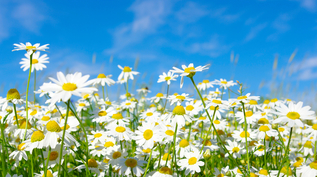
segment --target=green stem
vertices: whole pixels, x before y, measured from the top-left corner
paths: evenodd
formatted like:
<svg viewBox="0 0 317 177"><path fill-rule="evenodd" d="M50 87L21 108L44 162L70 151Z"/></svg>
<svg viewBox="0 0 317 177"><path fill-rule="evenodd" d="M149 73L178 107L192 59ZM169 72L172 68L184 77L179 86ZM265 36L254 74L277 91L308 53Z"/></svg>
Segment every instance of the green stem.
<svg viewBox="0 0 317 177"><path fill-rule="evenodd" d="M277 175L277 177L279 177L281 171L283 167L285 161L288 157L289 149L290 142L291 140L293 127L291 127L290 132L289 140L287 145L285 149L285 152L284 157L281 164L279 171ZM288 169L287 170L288 172Z"/></svg>
<svg viewBox="0 0 317 177"><path fill-rule="evenodd" d="M167 91L166 99L162 113L164 113L167 103L168 99L167 98L168 98L169 90L169 84L167 87Z"/></svg>
<svg viewBox="0 0 317 177"><path fill-rule="evenodd" d="M146 176L149 166L151 159L153 150L151 148L150 156L148 160L148 162L145 172L144 171L144 176L142 177L146 177Z"/></svg>
<svg viewBox="0 0 317 177"><path fill-rule="evenodd" d="M176 146L176 137L178 124L176 123L174 134L173 141L174 149L172 159L171 165L171 169L173 169L173 158L175 154L176 150L175 146L176 148L175 144ZM169 153L166 161L166 165L169 157Z"/></svg>
<svg viewBox="0 0 317 177"><path fill-rule="evenodd" d="M60 172L62 164L61 163L63 150L65 135L67 123L69 113L70 105L70 98L67 103L67 107L66 116L63 129L63 133L62 138L60 150L60 156L58 170L58 176L60 176Z"/></svg>
<svg viewBox="0 0 317 177"><path fill-rule="evenodd" d="M7 171L6 164L6 160L7 162L6 158L6 154L5 145L6 147L4 132L4 130L5 122L4 125L0 124L1 128L1 138L3 142L1 143L3 143L2 146L2 157L1 161L2 167L2 173L3 175L1 176L6 176L6 169Z"/></svg>
<svg viewBox="0 0 317 177"><path fill-rule="evenodd" d="M17 127L19 130L19 125L17 113L16 109L16 105L14 103L13 105L14 109L15 117L17 123Z"/></svg>
<svg viewBox="0 0 317 177"><path fill-rule="evenodd" d="M73 109L70 108L70 109L79 122L80 124L80 126L83 130L85 138L87 144L86 145L86 152L87 150L86 155L86 164L85 162L86 170L86 176L88 172L89 174L90 172L88 168L89 152L89 146L88 137L85 129L82 123L82 122L78 116Z"/></svg>
<svg viewBox="0 0 317 177"><path fill-rule="evenodd" d="M105 102L105 94L104 87L106 86L102 86L103 98Z"/></svg>
<svg viewBox="0 0 317 177"><path fill-rule="evenodd" d="M314 158L315 162L317 159L317 153L316 155L317 147L317 141L315 141L315 145L314 150L315 153L313 154L315 155Z"/></svg>
<svg viewBox="0 0 317 177"><path fill-rule="evenodd" d="M266 139L264 136L264 164L265 162L264 166L266 170L267 168L267 159L266 146Z"/></svg>
<svg viewBox="0 0 317 177"><path fill-rule="evenodd" d="M28 125L28 98L29 88L31 75L32 67L32 61L34 50L33 52L30 56L30 65L28 79L27 85L26 96L26 125ZM26 135L28 126L26 126L25 129L24 137L23 138L23 142L25 139Z"/></svg>
<svg viewBox="0 0 317 177"><path fill-rule="evenodd" d="M189 130L187 140L189 143L191 131L191 123L189 123Z"/></svg>
<svg viewBox="0 0 317 177"><path fill-rule="evenodd" d="M49 162L50 155L51 151L51 147L49 147L48 156L47 155L46 166L45 164L44 169L45 177L47 177L46 174L47 174L47 170Z"/></svg>
<svg viewBox="0 0 317 177"><path fill-rule="evenodd" d="M248 135L247 128L248 127L247 123L245 109L244 104L245 103L241 102L243 110L244 118L244 125L245 137L245 141L246 149L245 147L246 151L247 159L248 169L247 173L250 174L250 162L248 150L248 144L247 137L248 139L247 133Z"/></svg>

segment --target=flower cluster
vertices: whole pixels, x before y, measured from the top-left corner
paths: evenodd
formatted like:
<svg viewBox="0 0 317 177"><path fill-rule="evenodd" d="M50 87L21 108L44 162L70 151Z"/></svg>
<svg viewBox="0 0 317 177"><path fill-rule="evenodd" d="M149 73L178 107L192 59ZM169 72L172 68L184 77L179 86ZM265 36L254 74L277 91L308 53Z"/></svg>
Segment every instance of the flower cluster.
<svg viewBox="0 0 317 177"><path fill-rule="evenodd" d="M197 73L209 69L209 65L195 67L190 64L179 69L175 67L159 76L158 83L167 83L167 93L153 93L147 88L128 91L128 81L133 79L138 73L128 66L117 66L122 70L117 82L111 79L112 75L99 74L96 78L89 80L89 76L78 72L71 74L57 73L56 78L49 78L51 82L43 83L38 90L34 87L34 93L45 101L39 102L35 99L29 102L27 93L25 98L21 97L18 89L10 89L5 98L0 98L1 146L1 176L138 176L166 177L173 176L258 176L262 177L277 176L317 176L317 121L315 112L301 102L296 102L288 99L266 98L245 93L243 83L223 79L211 81L204 80L196 85L194 77ZM27 52L21 62L24 71L29 70L29 77L32 72L44 69L48 59L47 54L40 56L40 51L46 51L48 45L42 45L16 44L15 50L26 50ZM185 93L169 94L169 86L180 76L181 87L187 77L192 83L192 88L197 92L196 96ZM125 84L126 91L117 102L108 97L108 87L117 84ZM100 97L98 91L99 86L103 89ZM237 91L232 88L236 85L240 86Z"/></svg>

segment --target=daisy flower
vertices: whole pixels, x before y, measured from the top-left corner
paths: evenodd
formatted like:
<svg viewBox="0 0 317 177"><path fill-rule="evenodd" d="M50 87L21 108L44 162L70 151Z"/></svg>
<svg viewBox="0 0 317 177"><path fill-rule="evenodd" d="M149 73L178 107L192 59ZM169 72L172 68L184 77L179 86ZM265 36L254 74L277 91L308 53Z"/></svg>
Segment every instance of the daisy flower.
<svg viewBox="0 0 317 177"><path fill-rule="evenodd" d="M46 47L50 44L47 44L40 46L40 43L37 43L33 45L29 42L25 43L27 44L19 43L21 44L12 44L16 47L11 51L26 50L29 52L40 51L45 51L45 50L50 48Z"/></svg>
<svg viewBox="0 0 317 177"><path fill-rule="evenodd" d="M213 84L212 86L213 82L211 82L208 80L203 80L200 84L199 82L197 86L200 91L204 91L208 89L209 88L213 88Z"/></svg>
<svg viewBox="0 0 317 177"><path fill-rule="evenodd" d="M239 130L241 131L235 130L237 131L233 131L233 135L232 135L235 140L245 142L245 136L246 134L244 130ZM255 139L256 135L256 134L251 131L253 130L249 130L248 132L247 130L247 141L252 141L250 140Z"/></svg>
<svg viewBox="0 0 317 177"><path fill-rule="evenodd" d="M173 126L175 126L177 123L179 127L183 127L184 126L186 121L191 122L192 122L191 117L188 115L187 115L184 107L180 105L176 106L173 110L171 114L170 112L166 117L166 121L170 121Z"/></svg>
<svg viewBox="0 0 317 177"><path fill-rule="evenodd" d="M237 97L237 101L239 102L248 103L251 101L249 100L256 100L256 101L260 99L260 97L258 96L250 96L251 94L252 93L248 93L245 95Z"/></svg>
<svg viewBox="0 0 317 177"><path fill-rule="evenodd" d="M283 104L282 104L278 107L274 108L278 111L275 112L279 117L272 122L275 123L289 123L287 124L291 127L293 127L296 125L300 127L303 127L304 125L302 121L300 120L310 120L315 119L315 113L314 111L310 111L310 107L309 106L301 107L303 106L303 102L299 102L296 104L295 104L292 102L287 106Z"/></svg>
<svg viewBox="0 0 317 177"><path fill-rule="evenodd" d="M126 140L128 141L131 140L131 136L133 136L133 134L131 130L129 129L131 128L126 127L126 124L128 123L119 123L117 124L111 124L106 127L108 130L109 128L109 134L114 137L116 137L119 141Z"/></svg>
<svg viewBox="0 0 317 177"><path fill-rule="evenodd" d="M163 167L161 167L159 171L155 172L151 177L174 177L172 176L177 174L173 174L173 171L169 168L166 166Z"/></svg>
<svg viewBox="0 0 317 177"><path fill-rule="evenodd" d="M188 97L189 94L184 93L180 95L177 95L179 94L170 95L168 99L170 100L172 106L174 103L181 103L186 100L186 101L190 101L193 99Z"/></svg>
<svg viewBox="0 0 317 177"><path fill-rule="evenodd" d="M214 84L216 84L220 86L220 88L222 88L226 89L235 85L236 85L238 84L233 81L227 81L226 79L222 79L222 77L220 80L216 80L215 79Z"/></svg>
<svg viewBox="0 0 317 177"><path fill-rule="evenodd" d="M187 169L185 171L186 176L187 175L190 173L193 174L197 172L198 174L201 171L199 167L204 165L204 162L198 160L200 160L202 156L202 154L200 154L198 149L194 149L194 150L185 154L185 159L182 159L177 162L177 163L180 167L181 170Z"/></svg>
<svg viewBox="0 0 317 177"><path fill-rule="evenodd" d="M62 159L61 164L62 164L64 160L63 157L66 153L66 151L63 151L62 158L60 155L60 151L61 145L57 145L56 147L51 149L50 154L47 153L50 151L45 151L44 153L44 157L45 159L49 158L48 167L49 169L49 167L53 168L55 165L59 164L59 161L61 157ZM43 167L42 163L41 166L42 167Z"/></svg>
<svg viewBox="0 0 317 177"><path fill-rule="evenodd" d="M58 72L57 75L58 80L55 79L50 77L49 79L53 81L55 83L44 84L41 88L43 91L52 92L51 96L52 96L51 100L51 104L53 105L57 102L61 100L64 102L68 101L71 97L73 95L75 95L81 97L81 93L92 93L93 91L97 91L97 89L92 87L86 87L91 84L91 80L87 82L89 75L82 76L81 72L77 72L73 74L67 74L65 78L65 76L62 72Z"/></svg>
<svg viewBox="0 0 317 177"><path fill-rule="evenodd" d="M129 79L134 80L134 75L140 74L138 73L140 72L132 71L132 68L131 68L127 66L126 65L123 69L123 67L119 65L118 66L122 71L119 76L118 79L119 81L123 79L125 81L127 81Z"/></svg>
<svg viewBox="0 0 317 177"><path fill-rule="evenodd" d="M152 92L147 88L149 87L145 87L143 88L135 90L140 94L143 93L141 94L148 95L146 94L150 93Z"/></svg>
<svg viewBox="0 0 317 177"><path fill-rule="evenodd" d="M19 161L23 160L22 159L22 158L27 161L28 159L27 155L25 151L25 143L22 143L17 146L17 150L13 151L9 156L11 160L11 158L14 159L15 159L15 165L13 166L18 167L19 165Z"/></svg>
<svg viewBox="0 0 317 177"><path fill-rule="evenodd" d="M0 101L0 105L2 105L2 111L5 111L7 108L9 103L12 103L17 105L18 104L23 104L25 100L21 99L20 94L17 89L10 89L7 93L7 97L5 98L1 98Z"/></svg>
<svg viewBox="0 0 317 177"><path fill-rule="evenodd" d="M312 162L308 165L306 165L297 169L297 172L301 174L301 176L309 177L313 177L317 176L317 161L314 161Z"/></svg>
<svg viewBox="0 0 317 177"><path fill-rule="evenodd" d="M46 68L45 63L49 63L49 61L46 61L50 58L46 56L48 55L46 54L40 56L40 52L34 52L32 58L32 67L31 72L33 72L35 68L36 71L43 70L43 68ZM24 69L22 70L25 71L29 69L30 67L30 61L31 57L30 53L26 53L25 56L27 58L22 58L22 60L19 64L23 65L20 67Z"/></svg>
<svg viewBox="0 0 317 177"><path fill-rule="evenodd" d="M229 144L227 145L225 145L229 152L234 158L239 158L242 156L240 155L245 153L245 148L239 143L235 141L226 140L228 141L225 141ZM226 157L230 156L228 155L230 154L226 154Z"/></svg>
<svg viewBox="0 0 317 177"><path fill-rule="evenodd" d="M135 132L135 134L134 139L135 139L137 144L142 147L147 149L148 148L153 148L154 144L155 141L159 141L162 139L161 135L161 131L159 126L155 126L155 124L145 123L143 123L143 125L138 127L138 128Z"/></svg>
<svg viewBox="0 0 317 177"><path fill-rule="evenodd" d="M97 161L94 159L88 159L88 169L93 172L99 175L102 170L104 170L104 167L102 166L102 162ZM76 167L76 168L80 173L81 171L81 169L85 169L87 167L85 166L87 165L83 164Z"/></svg>
<svg viewBox="0 0 317 177"><path fill-rule="evenodd" d="M178 76L179 75L173 75L175 74L170 71L166 74L164 71L162 75L159 75L159 79L158 79L157 83L166 82L169 86L171 82L171 81L175 81Z"/></svg>
<svg viewBox="0 0 317 177"><path fill-rule="evenodd" d="M187 139L182 139L178 144L176 147L176 152L180 151L178 152L180 152L179 156L182 157L183 157L189 152L193 151L194 149L198 149L194 146L196 145L194 145L186 140Z"/></svg>
<svg viewBox="0 0 317 177"><path fill-rule="evenodd" d="M76 104L76 110L80 116L79 112L80 114L83 110L86 111L89 107L90 105L88 101L84 100L80 99L82 100L78 100L78 102Z"/></svg>
<svg viewBox="0 0 317 177"><path fill-rule="evenodd" d="M44 146L44 140L45 136L43 132L41 131L34 131L32 135L31 134L31 139L29 139L23 142L24 144L25 142L25 146L24 146L26 151L29 151L32 155L33 149L37 148L38 149L42 149Z"/></svg>
<svg viewBox="0 0 317 177"><path fill-rule="evenodd" d="M192 101L184 103L186 104L185 111L186 109L186 114L190 115L191 116L198 115L201 110L203 109L202 104L202 102L200 101Z"/></svg>
<svg viewBox="0 0 317 177"><path fill-rule="evenodd" d="M267 136L266 135L270 137L276 137L278 134L279 133L275 130L271 128L273 127L269 124L264 124L266 125L262 125L258 127L259 128L255 130L254 133L257 134L258 139L263 139Z"/></svg>
<svg viewBox="0 0 317 177"><path fill-rule="evenodd" d="M147 164L147 162L143 160L140 160L134 157L130 157L128 158L124 158L119 160L120 171L119 172L120 176L122 174L129 176L132 174L131 170L133 170L133 174L138 177L140 177L144 172L144 170L140 167L142 166L146 164Z"/></svg>
<svg viewBox="0 0 317 177"><path fill-rule="evenodd" d="M107 154L107 158L109 159L109 163L113 166L112 167L116 169L116 170L119 169L119 160L127 156L129 154L126 151L126 149L122 149L122 151L119 145L115 145L112 151Z"/></svg>
<svg viewBox="0 0 317 177"><path fill-rule="evenodd" d="M54 172L51 170L47 170L47 174L46 172L47 177L58 177L58 171ZM35 174L35 177L41 177L45 176L45 175L44 171L40 171L40 174Z"/></svg>
<svg viewBox="0 0 317 177"><path fill-rule="evenodd" d="M106 77L106 75L102 73L98 75L97 78L92 80L92 84L94 85L98 85L105 86L106 83L109 87L110 86L115 84L115 81L111 79L112 75L107 75Z"/></svg>
<svg viewBox="0 0 317 177"><path fill-rule="evenodd" d="M174 67L172 68L175 69L170 71L174 73L179 73L181 77L180 89L181 87L182 89L183 84L184 76L191 77L193 77L194 76L196 72L201 72L201 71L209 69L209 65L211 64L208 64L204 66L199 66L195 68L193 64L194 63L189 64L187 68L186 65L182 65L182 69L181 69Z"/></svg>

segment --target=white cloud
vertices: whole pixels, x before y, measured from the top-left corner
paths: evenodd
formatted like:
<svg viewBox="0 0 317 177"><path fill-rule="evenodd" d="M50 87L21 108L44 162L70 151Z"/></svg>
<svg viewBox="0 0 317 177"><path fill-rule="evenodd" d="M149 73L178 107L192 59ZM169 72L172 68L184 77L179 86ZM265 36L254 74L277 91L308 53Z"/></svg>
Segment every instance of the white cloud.
<svg viewBox="0 0 317 177"><path fill-rule="evenodd" d="M297 0L300 1L300 5L309 11L314 12L316 11L316 0Z"/></svg>
<svg viewBox="0 0 317 177"><path fill-rule="evenodd" d="M117 28L113 33L114 38L113 41L113 47L104 51L107 54L115 54L119 53L129 46L139 42L149 35L155 33L158 28L165 23L165 17L170 14L171 10L172 1L164 0L160 1L150 0L138 0L128 9L134 13L134 19L131 23L123 25Z"/></svg>
<svg viewBox="0 0 317 177"><path fill-rule="evenodd" d="M187 23L194 22L198 20L202 17L207 15L208 13L208 12L205 8L201 6L196 3L192 2L187 2L189 3L186 3L185 7L181 8L177 13L176 11L176 16L180 21L187 22Z"/></svg>
<svg viewBox="0 0 317 177"><path fill-rule="evenodd" d="M268 40L277 40L279 35L286 32L286 31L290 30L290 25L287 23L293 18L288 14L282 14L280 15L273 21L271 25L274 30L275 28L276 32L268 36Z"/></svg>
<svg viewBox="0 0 317 177"><path fill-rule="evenodd" d="M214 10L212 11L211 16L212 17L214 17L222 21L223 22L232 22L237 20L237 18L238 20L241 14L237 13L239 14L228 14L227 12L227 8L219 8L221 9Z"/></svg>
<svg viewBox="0 0 317 177"><path fill-rule="evenodd" d="M245 42L246 42L251 40L256 37L258 33L264 29L267 25L267 23L264 23L260 24L252 28L251 29L247 36L246 35Z"/></svg>
<svg viewBox="0 0 317 177"><path fill-rule="evenodd" d="M294 63L290 69L297 77L300 80L309 80L317 78L317 56L313 57L310 58L306 59L305 59L300 62L298 62Z"/></svg>
<svg viewBox="0 0 317 177"><path fill-rule="evenodd" d="M223 53L223 52L228 50L231 47L221 44L219 41L218 37L217 36L213 36L209 41L200 43L197 42L192 44L188 47L187 46L185 50L191 53L198 53L204 55L206 55L212 57L216 57Z"/></svg>
<svg viewBox="0 0 317 177"><path fill-rule="evenodd" d="M37 33L39 32L39 29L42 23L45 19L45 17L44 15L40 13L41 9L32 4L28 3L22 3L13 9L12 15L13 19L17 20L24 28L32 32Z"/></svg>

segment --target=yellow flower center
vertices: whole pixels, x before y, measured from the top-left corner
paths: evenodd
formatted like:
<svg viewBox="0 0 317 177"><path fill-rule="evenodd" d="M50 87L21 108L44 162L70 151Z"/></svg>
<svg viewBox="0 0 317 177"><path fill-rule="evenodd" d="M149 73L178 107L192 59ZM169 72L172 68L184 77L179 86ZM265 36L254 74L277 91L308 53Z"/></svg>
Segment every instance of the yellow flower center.
<svg viewBox="0 0 317 177"><path fill-rule="evenodd" d="M32 64L37 64L39 62L38 59L32 59Z"/></svg>
<svg viewBox="0 0 317 177"><path fill-rule="evenodd" d="M166 77L165 78L166 82L167 81L171 79L171 78L172 77L168 76Z"/></svg>
<svg viewBox="0 0 317 177"><path fill-rule="evenodd" d="M214 120L214 124L220 124L220 121L218 120Z"/></svg>
<svg viewBox="0 0 317 177"><path fill-rule="evenodd" d="M262 103L265 104L269 104L271 102L268 100L266 100Z"/></svg>
<svg viewBox="0 0 317 177"><path fill-rule="evenodd" d="M260 120L259 118L258 124L269 124L269 121L265 118L261 118Z"/></svg>
<svg viewBox="0 0 317 177"><path fill-rule="evenodd" d="M25 129L27 126L27 129L29 129L33 126L28 122L28 124L25 119L21 120L20 119L19 124L20 125L19 129Z"/></svg>
<svg viewBox="0 0 317 177"><path fill-rule="evenodd" d="M184 72L189 73L195 73L195 68L193 67L189 67L185 69Z"/></svg>
<svg viewBox="0 0 317 177"><path fill-rule="evenodd" d="M123 72L131 72L131 68L127 66L125 66L123 70Z"/></svg>
<svg viewBox="0 0 317 177"><path fill-rule="evenodd" d="M165 161L167 160L171 160L172 158L172 156L170 154L166 153L164 154L162 159Z"/></svg>
<svg viewBox="0 0 317 177"><path fill-rule="evenodd" d="M257 105L258 104L256 100L250 100L249 103L251 105Z"/></svg>
<svg viewBox="0 0 317 177"><path fill-rule="evenodd" d="M123 117L121 113L115 113L117 114L113 114L112 117L112 118L117 120L122 119L123 119Z"/></svg>
<svg viewBox="0 0 317 177"><path fill-rule="evenodd" d="M51 161L53 161L57 159L59 155L60 154L56 151L52 151L50 154L49 159Z"/></svg>
<svg viewBox="0 0 317 177"><path fill-rule="evenodd" d="M24 144L26 143L23 143L19 144L17 149L20 151L24 150L26 148L22 146L26 145ZM22 147L23 147L23 148L22 149Z"/></svg>
<svg viewBox="0 0 317 177"><path fill-rule="evenodd" d="M187 105L189 106L186 106L186 110L189 111L191 111L195 108L191 105Z"/></svg>
<svg viewBox="0 0 317 177"><path fill-rule="evenodd" d="M37 114L37 110L33 110L30 114L32 116L36 115Z"/></svg>
<svg viewBox="0 0 317 177"><path fill-rule="evenodd" d="M107 141L104 145L104 147L108 147L106 148L110 147L113 147L114 145L115 144L111 141Z"/></svg>
<svg viewBox="0 0 317 177"><path fill-rule="evenodd" d="M73 91L77 89L77 85L73 83L64 83L62 87L63 90L68 91Z"/></svg>
<svg viewBox="0 0 317 177"><path fill-rule="evenodd" d="M59 132L63 130L61 128L56 121L52 120L50 121L46 124L46 129L51 132Z"/></svg>
<svg viewBox="0 0 317 177"><path fill-rule="evenodd" d="M237 99L239 100L246 99L248 97L246 96L239 96Z"/></svg>
<svg viewBox="0 0 317 177"><path fill-rule="evenodd" d="M124 104L128 106L132 104L129 102L128 103Z"/></svg>
<svg viewBox="0 0 317 177"><path fill-rule="evenodd" d="M43 116L41 119L41 120L46 121L50 120L50 117L48 116Z"/></svg>
<svg viewBox="0 0 317 177"><path fill-rule="evenodd" d="M215 107L214 106L210 106L209 109L213 111L215 110ZM216 110L219 110L219 107L217 107Z"/></svg>
<svg viewBox="0 0 317 177"><path fill-rule="evenodd" d="M212 102L216 104L222 104L222 102L223 101L219 100L214 99Z"/></svg>
<svg viewBox="0 0 317 177"><path fill-rule="evenodd" d="M211 146L212 144L213 143L209 140L205 140L207 141L203 140L202 143L203 144L206 146Z"/></svg>
<svg viewBox="0 0 317 177"><path fill-rule="evenodd" d="M39 131L35 131L32 135L31 137L31 141L32 143L35 142L43 140L45 136L44 136L43 132Z"/></svg>
<svg viewBox="0 0 317 177"><path fill-rule="evenodd" d="M117 132L122 133L126 131L127 130L123 127L121 126L117 126L119 127L115 127L117 128L115 129Z"/></svg>
<svg viewBox="0 0 317 177"><path fill-rule="evenodd" d="M225 175L221 173L222 174L217 175L217 177L224 177Z"/></svg>
<svg viewBox="0 0 317 177"><path fill-rule="evenodd" d="M209 84L209 80L203 80L203 83L207 84L208 82Z"/></svg>
<svg viewBox="0 0 317 177"><path fill-rule="evenodd" d="M125 165L128 167L133 168L137 166L137 160L129 158L130 159L128 159L125 161Z"/></svg>
<svg viewBox="0 0 317 177"><path fill-rule="evenodd" d="M309 148L311 149L312 147L312 142L310 141L306 141L304 145L304 147Z"/></svg>
<svg viewBox="0 0 317 177"><path fill-rule="evenodd" d="M163 174L172 175L173 175L173 173L171 169L167 167L162 167L159 171L159 173Z"/></svg>
<svg viewBox="0 0 317 177"><path fill-rule="evenodd" d="M250 174L250 177L257 177L259 176L254 173L252 171Z"/></svg>
<svg viewBox="0 0 317 177"><path fill-rule="evenodd" d="M176 106L173 110L173 114L180 115L184 115L186 113L184 107L180 105L178 106Z"/></svg>
<svg viewBox="0 0 317 177"><path fill-rule="evenodd" d="M188 160L188 164L191 165L192 165L196 164L197 160L197 158L196 157L192 157Z"/></svg>
<svg viewBox="0 0 317 177"><path fill-rule="evenodd" d="M240 150L240 148L238 147L234 147L232 150L233 153L238 153Z"/></svg>
<svg viewBox="0 0 317 177"><path fill-rule="evenodd" d="M285 130L285 128L281 127L279 127L278 130L280 132L284 132Z"/></svg>
<svg viewBox="0 0 317 177"><path fill-rule="evenodd" d="M95 135L94 133L94 138L98 138L102 136L102 134L100 133L96 133Z"/></svg>
<svg viewBox="0 0 317 177"><path fill-rule="evenodd" d="M293 166L296 167L296 168L301 166L302 164L303 163L298 161L294 163Z"/></svg>
<svg viewBox="0 0 317 177"><path fill-rule="evenodd" d="M145 153L150 153L151 151L151 149L149 148L147 149L146 149L141 150Z"/></svg>
<svg viewBox="0 0 317 177"><path fill-rule="evenodd" d="M50 170L47 170L46 177L53 177L53 175ZM45 174L43 174L42 177L45 177Z"/></svg>
<svg viewBox="0 0 317 177"><path fill-rule="evenodd" d="M105 74L102 73L98 75L97 78L107 78Z"/></svg>
<svg viewBox="0 0 317 177"><path fill-rule="evenodd" d="M244 131L240 133L240 137L245 138L245 131ZM247 137L251 136L250 135L248 131L247 133Z"/></svg>
<svg viewBox="0 0 317 177"><path fill-rule="evenodd" d="M199 120L205 120L207 118L205 117L199 117Z"/></svg>
<svg viewBox="0 0 317 177"><path fill-rule="evenodd" d="M98 166L98 165L95 159L89 159L88 162L88 167L97 168Z"/></svg>
<svg viewBox="0 0 317 177"><path fill-rule="evenodd" d="M276 98L272 99L271 98L271 102L273 102L274 103L278 101L278 99Z"/></svg>
<svg viewBox="0 0 317 177"><path fill-rule="evenodd" d="M107 112L105 111L100 111L98 114L98 116L103 117L101 116L106 116L107 114Z"/></svg>
<svg viewBox="0 0 317 177"><path fill-rule="evenodd" d="M85 103L79 103L79 106L82 107L86 106Z"/></svg>
<svg viewBox="0 0 317 177"><path fill-rule="evenodd" d="M174 131L170 130L166 130L165 133L166 135L173 136L174 135Z"/></svg>
<svg viewBox="0 0 317 177"><path fill-rule="evenodd" d="M146 112L146 116L152 116L154 114L152 112L148 112L147 114Z"/></svg>
<svg viewBox="0 0 317 177"><path fill-rule="evenodd" d="M317 130L317 124L313 124L312 128L315 130Z"/></svg>
<svg viewBox="0 0 317 177"><path fill-rule="evenodd" d="M185 96L178 95L177 97L176 95L176 99L184 100L185 98Z"/></svg>
<svg viewBox="0 0 317 177"><path fill-rule="evenodd" d="M26 46L27 51L28 50L32 50L36 48L35 46Z"/></svg>
<svg viewBox="0 0 317 177"><path fill-rule="evenodd" d="M185 147L189 146L189 142L185 139L184 139L180 141L179 145L181 148L185 148Z"/></svg>
<svg viewBox="0 0 317 177"><path fill-rule="evenodd" d="M292 171L290 167L283 167L281 170L282 173L287 175L290 176L292 175Z"/></svg>
<svg viewBox="0 0 317 177"><path fill-rule="evenodd" d="M245 113L246 117L250 117L254 114L253 113L252 111L248 111L246 112Z"/></svg>
<svg viewBox="0 0 317 177"><path fill-rule="evenodd" d="M18 89L10 89L7 94L7 100L20 99L20 95L18 91L16 90Z"/></svg>
<svg viewBox="0 0 317 177"><path fill-rule="evenodd" d="M296 112L289 112L286 116L291 119L294 120L299 119L300 118L300 114Z"/></svg>
<svg viewBox="0 0 317 177"><path fill-rule="evenodd" d="M113 159L117 159L117 158L121 157L122 153L121 155L121 152L117 151L112 154Z"/></svg>
<svg viewBox="0 0 317 177"><path fill-rule="evenodd" d="M315 161L309 164L310 168L317 170L317 161Z"/></svg>
<svg viewBox="0 0 317 177"><path fill-rule="evenodd" d="M222 84L227 84L227 81L221 81Z"/></svg>
<svg viewBox="0 0 317 177"><path fill-rule="evenodd" d="M163 97L164 96L163 93L157 93L156 97Z"/></svg>
<svg viewBox="0 0 317 177"><path fill-rule="evenodd" d="M267 126L265 125L261 125L263 126L260 126L259 130L263 132L269 131L271 129Z"/></svg>
<svg viewBox="0 0 317 177"><path fill-rule="evenodd" d="M149 129L148 129L144 131L143 135L144 139L148 140L152 138L153 134L153 131Z"/></svg>

